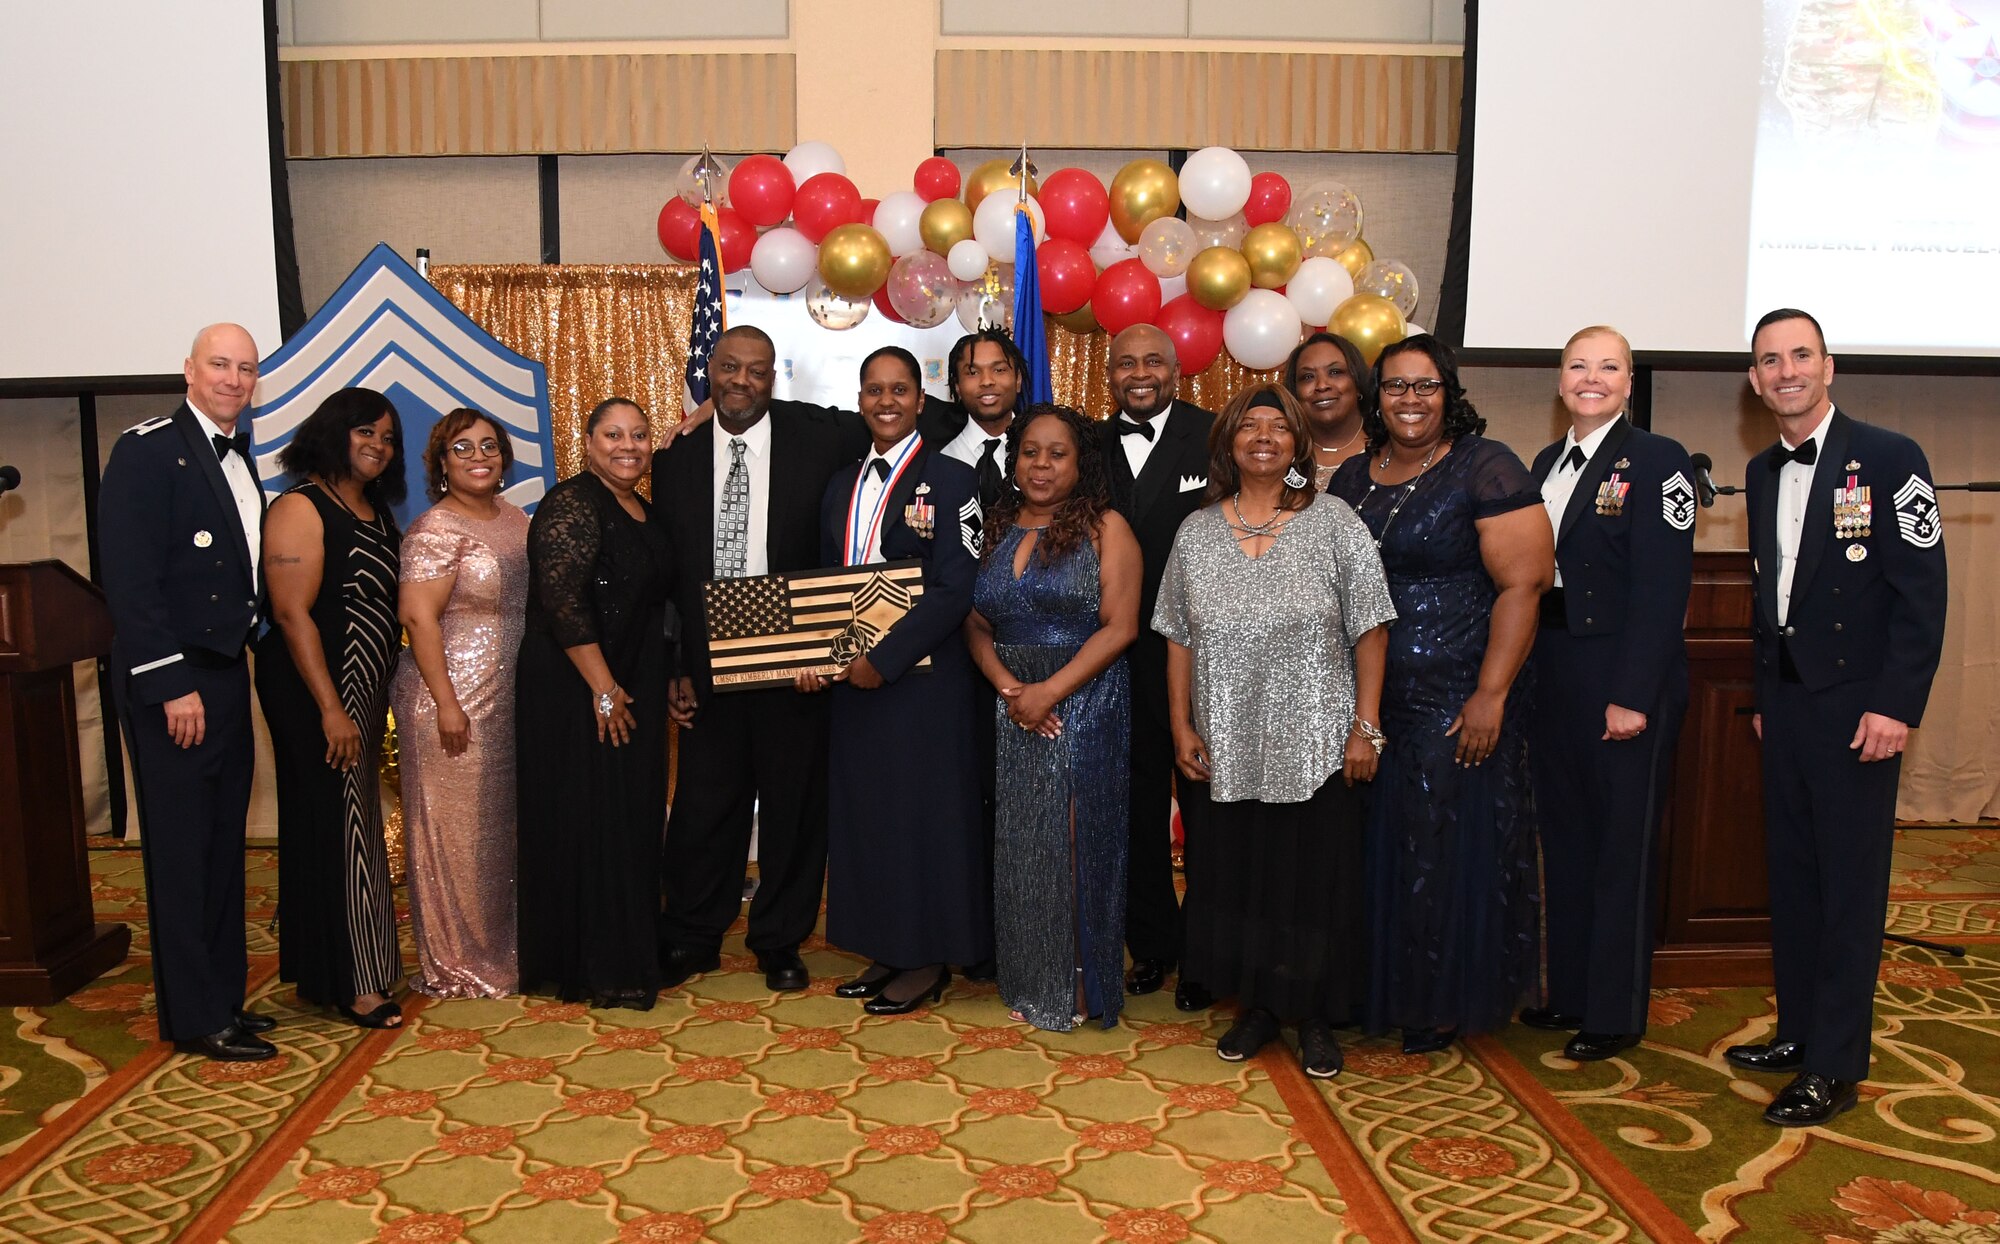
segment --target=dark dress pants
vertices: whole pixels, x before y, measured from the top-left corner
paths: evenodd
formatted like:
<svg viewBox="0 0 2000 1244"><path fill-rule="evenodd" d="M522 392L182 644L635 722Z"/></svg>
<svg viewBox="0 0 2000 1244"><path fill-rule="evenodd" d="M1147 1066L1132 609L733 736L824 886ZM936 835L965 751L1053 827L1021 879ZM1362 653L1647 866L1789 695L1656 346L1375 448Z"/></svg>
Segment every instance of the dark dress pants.
<svg viewBox="0 0 2000 1244"><path fill-rule="evenodd" d="M794 950L812 932L818 918L827 857L827 698L776 689L710 695L690 727L680 730L677 786L664 840L662 944L702 954L717 949L740 907L755 808L758 837L759 886L750 906L746 944L751 953Z"/></svg>
<svg viewBox="0 0 2000 1244"><path fill-rule="evenodd" d="M1776 1040L1801 1042L1805 1053L1804 1070L1855 1082L1867 1076L1873 1007L1885 924L1900 757L1863 764L1849 746L1868 701L1865 683L1846 684L1815 693L1795 682L1766 683L1762 723L1763 793L1778 1018Z"/></svg>
<svg viewBox="0 0 2000 1244"><path fill-rule="evenodd" d="M1577 637L1558 627L1541 628L1533 657L1538 675L1530 741L1535 810L1542 844L1547 938L1548 1007L1583 1018L1583 1030L1595 1033L1642 1033L1646 1030L1658 879L1658 830L1673 777L1675 748L1686 704L1686 670L1669 675L1663 703L1638 708L1648 714L1647 728L1633 740L1605 740L1606 688L1611 687L1620 639L1614 635Z"/></svg>
<svg viewBox="0 0 2000 1244"><path fill-rule="evenodd" d="M1133 958L1179 963L1183 940L1183 922L1174 884L1170 823L1175 768L1174 751L1166 693L1166 640L1148 631L1141 634L1128 654L1131 678L1131 732L1126 925L1126 944ZM1194 800L1184 800L1182 809L1186 852L1194 852L1196 833L1188 811Z"/></svg>
<svg viewBox="0 0 2000 1244"><path fill-rule="evenodd" d="M240 659L226 668L191 670L203 703L205 726L202 743L183 749L167 733L164 706L132 704L122 677L113 682L135 777L159 1032L162 1040L190 1040L228 1028L244 1002L248 978L245 912L245 829L254 758L248 664Z"/></svg>

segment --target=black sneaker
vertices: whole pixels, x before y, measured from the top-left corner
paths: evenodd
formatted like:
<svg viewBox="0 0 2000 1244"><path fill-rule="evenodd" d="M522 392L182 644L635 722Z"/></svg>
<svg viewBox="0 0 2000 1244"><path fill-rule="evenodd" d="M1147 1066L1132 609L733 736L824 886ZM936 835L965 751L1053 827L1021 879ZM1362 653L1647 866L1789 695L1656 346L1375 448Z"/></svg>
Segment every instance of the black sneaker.
<svg viewBox="0 0 2000 1244"><path fill-rule="evenodd" d="M1217 1056L1225 1061L1240 1062L1253 1057L1267 1044L1278 1035L1280 1026L1275 1014L1261 1008L1253 1008L1243 1014L1217 1043Z"/></svg>
<svg viewBox="0 0 2000 1244"><path fill-rule="evenodd" d="M1311 1021L1301 1025L1298 1030L1299 1044L1298 1052L1301 1067L1308 1076L1320 1079L1330 1079L1338 1075L1344 1065L1342 1052L1330 1026L1322 1021Z"/></svg>

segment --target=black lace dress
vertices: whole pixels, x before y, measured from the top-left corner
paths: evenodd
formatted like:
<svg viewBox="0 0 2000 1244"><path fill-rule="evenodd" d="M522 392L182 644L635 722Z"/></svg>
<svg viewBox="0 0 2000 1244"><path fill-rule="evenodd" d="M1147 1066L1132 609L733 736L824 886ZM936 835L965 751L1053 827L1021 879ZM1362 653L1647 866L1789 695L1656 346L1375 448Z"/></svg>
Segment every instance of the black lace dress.
<svg viewBox="0 0 2000 1244"><path fill-rule="evenodd" d="M664 622L670 582L669 549L661 523L631 517L604 484L587 471L556 486L540 502L528 533L530 591L519 662L516 726L519 839L519 960L523 992L551 992L568 1001L658 987L656 935L661 840L665 820L668 656ZM597 739L594 695L564 649L596 642L616 682L632 697L636 728L622 747Z"/></svg>
<svg viewBox="0 0 2000 1244"><path fill-rule="evenodd" d="M1526 767L1526 732L1532 675L1525 667L1511 690L1496 751L1472 770L1453 763L1457 739L1444 733L1476 687L1497 591L1482 562L1476 521L1540 503L1540 495L1522 462L1500 442L1468 435L1411 485L1370 488L1369 454L1351 458L1339 468L1327 490L1351 503L1377 539L1397 615L1389 634L1381 723L1388 740L1377 777L1370 785L1366 856L1371 953L1369 1028L1491 1030L1504 1025L1536 979L1539 927L1538 855Z"/></svg>

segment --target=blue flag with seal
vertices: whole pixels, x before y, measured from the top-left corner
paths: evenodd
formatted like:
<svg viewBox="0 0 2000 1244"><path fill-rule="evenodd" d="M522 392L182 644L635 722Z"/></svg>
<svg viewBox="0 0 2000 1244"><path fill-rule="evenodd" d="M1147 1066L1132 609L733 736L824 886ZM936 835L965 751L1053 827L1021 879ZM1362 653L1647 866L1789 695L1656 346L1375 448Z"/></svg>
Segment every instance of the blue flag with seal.
<svg viewBox="0 0 2000 1244"><path fill-rule="evenodd" d="M530 513L556 479L546 367L507 348L439 293L418 271L386 244L378 244L302 329L263 362L250 414L253 466L267 496L275 496L294 482L276 463L300 424L332 393L351 386L381 391L397 409L405 439L398 456L409 485L407 500L395 509L395 519L402 528L428 507L422 453L433 426L454 408L474 408L505 427L515 452L501 495Z"/></svg>
<svg viewBox="0 0 2000 1244"><path fill-rule="evenodd" d="M1033 223L1026 203L1016 206L1015 297L1013 313L1013 338L1026 363L1026 374L1023 380L1022 396L1028 406L1053 401L1045 327L1040 296Z"/></svg>

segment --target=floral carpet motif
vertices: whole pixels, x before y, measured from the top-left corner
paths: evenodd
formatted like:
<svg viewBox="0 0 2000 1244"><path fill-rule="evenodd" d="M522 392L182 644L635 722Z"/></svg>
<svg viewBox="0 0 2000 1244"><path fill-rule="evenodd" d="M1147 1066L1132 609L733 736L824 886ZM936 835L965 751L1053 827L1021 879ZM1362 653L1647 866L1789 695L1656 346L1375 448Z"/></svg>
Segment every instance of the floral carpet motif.
<svg viewBox="0 0 2000 1244"><path fill-rule="evenodd" d="M1285 1048L1235 1066L1213 1058L1225 1014L1180 1015L1164 993L1133 1001L1120 1028L1050 1035L1010 1022L991 986L955 984L944 1004L904 1017L869 1017L829 992L856 965L815 940L805 948L816 985L804 994L772 995L733 935L722 967L639 1014L531 999L410 1003L405 1031L365 1034L296 1002L275 980L273 856L248 855L253 994L279 1021L280 1059L235 1067L182 1057L155 1041L138 854L92 852L99 916L134 924L133 958L55 1007L15 1009L0 1022L0 1239L312 1241L1132 1241L1802 1240L1836 1244L2000 1244L2000 931L2000 830L1912 830L1899 835L1891 929L1970 943L1964 960L1891 944L1879 978L1873 1070L1861 1106L1828 1128L1781 1133L1756 1117L1783 1079L1734 1072L1720 1050L1768 1034L1774 1014L1768 989L1656 990L1645 1044L1604 1064L1563 1060L1560 1036L1517 1027L1424 1057L1348 1034L1345 1073L1333 1082L1308 1081Z"/></svg>

